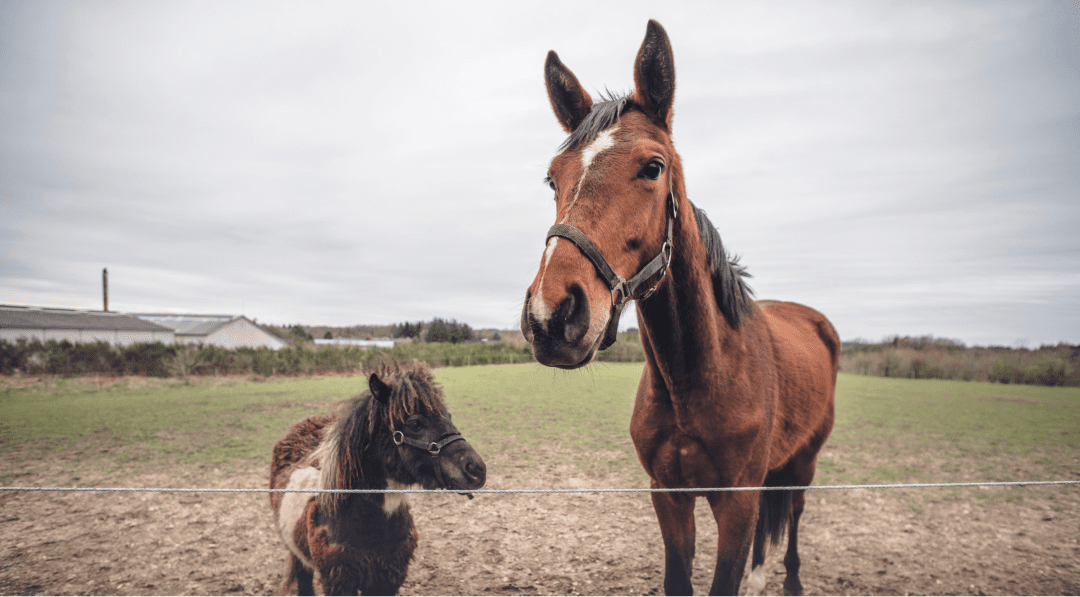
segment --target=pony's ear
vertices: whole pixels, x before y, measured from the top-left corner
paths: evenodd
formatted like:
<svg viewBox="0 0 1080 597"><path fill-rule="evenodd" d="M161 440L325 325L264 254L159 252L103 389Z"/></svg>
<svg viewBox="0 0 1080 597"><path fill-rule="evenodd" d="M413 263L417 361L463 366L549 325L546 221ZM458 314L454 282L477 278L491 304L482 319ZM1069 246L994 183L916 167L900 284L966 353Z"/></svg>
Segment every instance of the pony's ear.
<svg viewBox="0 0 1080 597"><path fill-rule="evenodd" d="M568 134L573 132L581 123L591 110L592 102L591 97L582 87L575 76L559 59L555 51L549 51L545 64L545 80L550 102L554 112L563 128Z"/></svg>
<svg viewBox="0 0 1080 597"><path fill-rule="evenodd" d="M369 386L372 396L382 404L387 405L389 401L391 391L389 386L382 381L374 372L369 378Z"/></svg>
<svg viewBox="0 0 1080 597"><path fill-rule="evenodd" d="M660 24L654 20L649 20L646 35L637 55L634 68L635 92L635 101L660 123L664 124L670 132L675 85L675 73L673 53L668 36Z"/></svg>

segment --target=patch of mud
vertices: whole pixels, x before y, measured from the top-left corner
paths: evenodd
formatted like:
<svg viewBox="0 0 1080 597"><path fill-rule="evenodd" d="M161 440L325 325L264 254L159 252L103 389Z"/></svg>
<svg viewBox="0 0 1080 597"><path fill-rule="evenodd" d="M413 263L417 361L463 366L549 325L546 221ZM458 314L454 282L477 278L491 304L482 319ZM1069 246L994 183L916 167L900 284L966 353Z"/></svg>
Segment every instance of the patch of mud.
<svg viewBox="0 0 1080 597"><path fill-rule="evenodd" d="M191 595L272 594L280 587L286 552L274 530L267 494L96 493L0 492L0 594L178 594ZM1070 488L1028 488L1021 503L973 497L974 492L952 492L936 503L926 503L922 494L866 490L810 492L800 531L803 583L807 594L1077 594L1080 590L1080 489ZM481 495L470 501L461 496L417 495L409 497L420 534L420 545L401 595L663 594L663 547L649 497L643 494ZM253 466L251 471L233 475L209 468L185 467L150 475L107 475L92 480L98 486L265 487L268 467ZM535 475L506 479L493 470L488 488L620 486L616 480L596 477L573 478L538 465ZM717 535L708 509L700 499L697 511L698 544L693 577L696 593L708 592ZM782 549L767 560L766 593L780 593L783 580ZM18 470L20 485L45 484L41 472ZM507 459L506 455L492 454L488 462Z"/></svg>

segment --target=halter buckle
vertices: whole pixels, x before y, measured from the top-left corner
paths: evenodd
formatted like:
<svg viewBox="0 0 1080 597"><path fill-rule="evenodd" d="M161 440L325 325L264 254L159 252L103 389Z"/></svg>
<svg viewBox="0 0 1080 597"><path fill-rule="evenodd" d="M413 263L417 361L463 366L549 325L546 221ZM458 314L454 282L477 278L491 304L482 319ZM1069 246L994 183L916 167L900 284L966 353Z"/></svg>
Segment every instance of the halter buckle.
<svg viewBox="0 0 1080 597"><path fill-rule="evenodd" d="M651 288L642 296L640 300L645 300L652 296L657 290L663 281L670 266L670 262L672 257L672 247L670 242L665 241L661 250L661 254L665 256L663 265L659 272L659 276Z"/></svg>
<svg viewBox="0 0 1080 597"><path fill-rule="evenodd" d="M612 305L617 307L618 306L623 305L631 299L626 290L627 281L621 277L617 277L617 283L611 288Z"/></svg>
<svg viewBox="0 0 1080 597"><path fill-rule="evenodd" d="M392 437L394 442L396 446L401 446L404 441L404 434L400 431L394 431Z"/></svg>

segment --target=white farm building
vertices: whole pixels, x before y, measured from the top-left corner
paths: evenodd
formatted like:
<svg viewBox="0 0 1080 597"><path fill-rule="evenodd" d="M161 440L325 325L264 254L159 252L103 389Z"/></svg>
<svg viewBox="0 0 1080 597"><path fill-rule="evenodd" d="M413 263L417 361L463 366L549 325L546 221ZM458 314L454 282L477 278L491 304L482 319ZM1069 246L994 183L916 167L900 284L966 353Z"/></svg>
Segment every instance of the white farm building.
<svg viewBox="0 0 1080 597"><path fill-rule="evenodd" d="M198 344L213 345L228 349L244 347L255 348L264 347L276 350L286 347L286 343L277 337L267 332L250 320L243 316L219 315L194 315L141 313L133 315L145 321L169 328L174 331L176 344Z"/></svg>
<svg viewBox="0 0 1080 597"><path fill-rule="evenodd" d="M81 344L104 342L114 346L127 346L137 343L160 342L170 344L174 342L176 334L173 329L130 315L112 312L36 307L0 305L0 341L17 342L20 338L28 341L37 340L43 343L52 340Z"/></svg>

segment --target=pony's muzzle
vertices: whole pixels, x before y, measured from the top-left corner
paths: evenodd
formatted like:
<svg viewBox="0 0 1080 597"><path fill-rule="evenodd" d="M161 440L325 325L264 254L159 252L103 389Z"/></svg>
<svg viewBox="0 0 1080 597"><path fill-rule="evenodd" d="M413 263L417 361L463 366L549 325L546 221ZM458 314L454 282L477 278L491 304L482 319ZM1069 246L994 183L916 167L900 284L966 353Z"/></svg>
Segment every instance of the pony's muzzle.
<svg viewBox="0 0 1080 597"><path fill-rule="evenodd" d="M444 448L441 455L441 464L443 476L449 489L478 489L484 486L486 479L486 466L483 460L475 450L465 441L459 441Z"/></svg>

